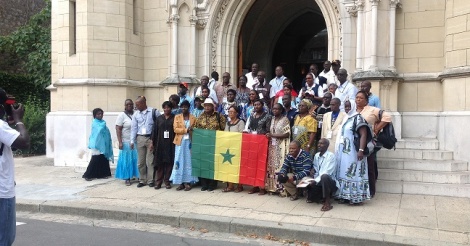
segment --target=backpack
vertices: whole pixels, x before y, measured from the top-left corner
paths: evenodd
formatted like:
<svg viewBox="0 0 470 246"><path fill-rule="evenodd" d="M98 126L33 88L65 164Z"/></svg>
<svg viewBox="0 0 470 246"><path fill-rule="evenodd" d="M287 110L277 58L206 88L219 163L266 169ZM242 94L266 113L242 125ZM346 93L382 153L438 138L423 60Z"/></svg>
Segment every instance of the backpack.
<svg viewBox="0 0 470 246"><path fill-rule="evenodd" d="M361 137L358 131L358 129L365 126L367 132L366 145L363 152L364 156L368 156L372 154L374 152L375 144L373 137L373 132L371 127L362 116L358 114L358 115L354 117L353 126L352 128L354 133L354 143L356 151L359 152L360 146L360 139ZM357 123L357 117L361 117L363 122Z"/></svg>
<svg viewBox="0 0 470 246"><path fill-rule="evenodd" d="M390 122L381 130L377 137L377 140L382 146L383 147L387 149L392 149L392 147L395 151L395 145L397 141L394 129L392 122ZM383 111L385 110L380 110L379 113L379 119L381 122Z"/></svg>

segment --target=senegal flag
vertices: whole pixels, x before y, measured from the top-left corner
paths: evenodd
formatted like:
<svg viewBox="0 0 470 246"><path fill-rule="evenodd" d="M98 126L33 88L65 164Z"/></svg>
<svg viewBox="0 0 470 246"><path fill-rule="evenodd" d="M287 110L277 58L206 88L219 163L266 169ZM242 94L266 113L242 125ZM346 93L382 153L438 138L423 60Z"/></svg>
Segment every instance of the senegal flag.
<svg viewBox="0 0 470 246"><path fill-rule="evenodd" d="M192 136L192 145L191 150L192 158L192 175L194 176L212 179L222 181L264 187L265 182L268 140L264 135L257 135L245 133L228 132L200 129L194 129Z"/></svg>

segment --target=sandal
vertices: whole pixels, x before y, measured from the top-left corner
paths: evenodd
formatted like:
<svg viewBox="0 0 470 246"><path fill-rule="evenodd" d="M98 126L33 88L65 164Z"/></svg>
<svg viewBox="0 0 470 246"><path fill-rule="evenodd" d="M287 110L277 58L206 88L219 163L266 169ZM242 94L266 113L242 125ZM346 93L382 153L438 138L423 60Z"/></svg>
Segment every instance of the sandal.
<svg viewBox="0 0 470 246"><path fill-rule="evenodd" d="M178 191L182 190L186 187L182 184L180 185L175 189Z"/></svg>
<svg viewBox="0 0 470 246"><path fill-rule="evenodd" d="M330 210L334 208L333 207L332 205L327 206L323 205L321 209L321 211L324 211L325 212Z"/></svg>
<svg viewBox="0 0 470 246"><path fill-rule="evenodd" d="M258 187L253 187L248 193L248 194L252 194L256 193L260 191L260 188Z"/></svg>
<svg viewBox="0 0 470 246"><path fill-rule="evenodd" d="M236 189L235 188L235 193L238 193L243 191L244 190L242 185L238 185Z"/></svg>
<svg viewBox="0 0 470 246"><path fill-rule="evenodd" d="M227 187L223 189L222 192L231 192L235 191L235 188L232 187L230 188L231 187Z"/></svg>
<svg viewBox="0 0 470 246"><path fill-rule="evenodd" d="M192 189L192 186L189 184L185 184L185 186L184 191L188 191Z"/></svg>
<svg viewBox="0 0 470 246"><path fill-rule="evenodd" d="M297 194L295 194L291 196L290 199L292 201L298 200L299 198Z"/></svg>
<svg viewBox="0 0 470 246"><path fill-rule="evenodd" d="M267 194L267 191L264 189L260 189L259 193L257 194L259 195L263 195Z"/></svg>
<svg viewBox="0 0 470 246"><path fill-rule="evenodd" d="M171 189L173 187L169 184L168 184L166 185L165 186L166 189Z"/></svg>

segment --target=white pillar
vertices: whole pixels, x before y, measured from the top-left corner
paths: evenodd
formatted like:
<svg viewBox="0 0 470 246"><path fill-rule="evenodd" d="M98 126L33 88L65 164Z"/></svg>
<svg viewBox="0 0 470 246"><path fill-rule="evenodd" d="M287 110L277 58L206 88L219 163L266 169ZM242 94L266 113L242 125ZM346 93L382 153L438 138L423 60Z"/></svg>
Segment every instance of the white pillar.
<svg viewBox="0 0 470 246"><path fill-rule="evenodd" d="M190 62L190 77L192 78L196 78L196 53L197 45L196 28L196 24L198 19L196 15L195 14L190 17L191 33L191 52L190 57L191 55Z"/></svg>
<svg viewBox="0 0 470 246"><path fill-rule="evenodd" d="M172 25L172 29L171 31L172 35L171 56L171 77L173 78L177 78L178 76L178 66L177 68L178 60L177 62L178 56L178 48L177 50L178 42L178 24L179 16L177 12L178 11L176 6L172 6L171 9L172 13L169 20L170 21Z"/></svg>
<svg viewBox="0 0 470 246"><path fill-rule="evenodd" d="M354 4L356 4L357 12L357 20L356 45L356 71L362 71L363 69L363 35L364 37L363 30L363 9L364 5L363 0L359 0Z"/></svg>
<svg viewBox="0 0 470 246"><path fill-rule="evenodd" d="M390 32L389 53L389 68L390 70L395 72L396 71L395 64L395 42L396 22L396 8L398 3L399 5L400 0L390 0Z"/></svg>
<svg viewBox="0 0 470 246"><path fill-rule="evenodd" d="M378 2L381 0L370 0L372 6L371 13L371 43L370 41L371 47L371 64L369 68L371 70L376 70L378 69L377 64L377 48L378 18Z"/></svg>

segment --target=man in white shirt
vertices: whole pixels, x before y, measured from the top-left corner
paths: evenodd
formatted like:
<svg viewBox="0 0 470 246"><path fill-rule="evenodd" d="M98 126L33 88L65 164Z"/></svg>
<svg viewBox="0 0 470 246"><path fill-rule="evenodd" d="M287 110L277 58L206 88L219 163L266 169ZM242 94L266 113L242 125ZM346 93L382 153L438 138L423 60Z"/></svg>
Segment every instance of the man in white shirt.
<svg viewBox="0 0 470 246"><path fill-rule="evenodd" d="M211 79L209 80L208 87L212 90L214 90L216 85L218 84L219 76L219 74L215 71L214 70L211 74Z"/></svg>
<svg viewBox="0 0 470 246"><path fill-rule="evenodd" d="M339 184L336 178L336 160L335 156L332 152L328 151L329 142L326 138L321 138L318 143L318 150L319 152L315 154L313 162L314 178L307 187L308 192L307 201L308 203L312 203L314 201L321 201L323 198L323 205L320 211L330 211L333 207L330 201L331 195L332 197L339 187Z"/></svg>
<svg viewBox="0 0 470 246"><path fill-rule="evenodd" d="M29 135L23 123L24 107L20 104L16 109L12 106L14 103L14 99L8 98L6 92L0 88L0 172L0 245L4 245L9 246L13 244L16 234L16 213L15 194L14 161L11 147L23 149L29 147L30 140ZM5 118L5 114L7 117L7 121L14 123L16 130L11 128L7 122L3 121Z"/></svg>
<svg viewBox="0 0 470 246"><path fill-rule="evenodd" d="M331 68L332 65L330 61L325 61L323 66L324 68L324 69L318 76L324 77L327 78L327 82L328 84L335 83L335 74L333 70Z"/></svg>
<svg viewBox="0 0 470 246"><path fill-rule="evenodd" d="M271 108L274 103L275 96L277 92L283 89L283 82L286 78L283 74L283 69L281 66L277 66L275 69L275 78L272 79L269 83L271 87L270 90L270 98L271 100L269 105L267 106Z"/></svg>
<svg viewBox="0 0 470 246"><path fill-rule="evenodd" d="M335 97L340 99L341 103L340 109L344 112L344 102L347 100L351 101L355 101L355 97L358 91L357 87L347 80L348 75L347 70L343 69L339 69L338 74L337 72L337 77L340 83L338 87L335 92Z"/></svg>
<svg viewBox="0 0 470 246"><path fill-rule="evenodd" d="M259 69L259 65L257 63L253 63L251 67L251 72L247 73L246 76L247 78L247 82L246 87L250 89L250 90L253 89L253 85L257 83L257 77Z"/></svg>
<svg viewBox="0 0 470 246"><path fill-rule="evenodd" d="M205 75L203 75L200 80L201 82L201 86L198 86L193 95L193 99L194 98L202 96L202 88L203 86L207 86L209 88L210 92L209 97L211 97L217 105L218 103L218 102L215 90L210 87L209 86L209 77Z"/></svg>

